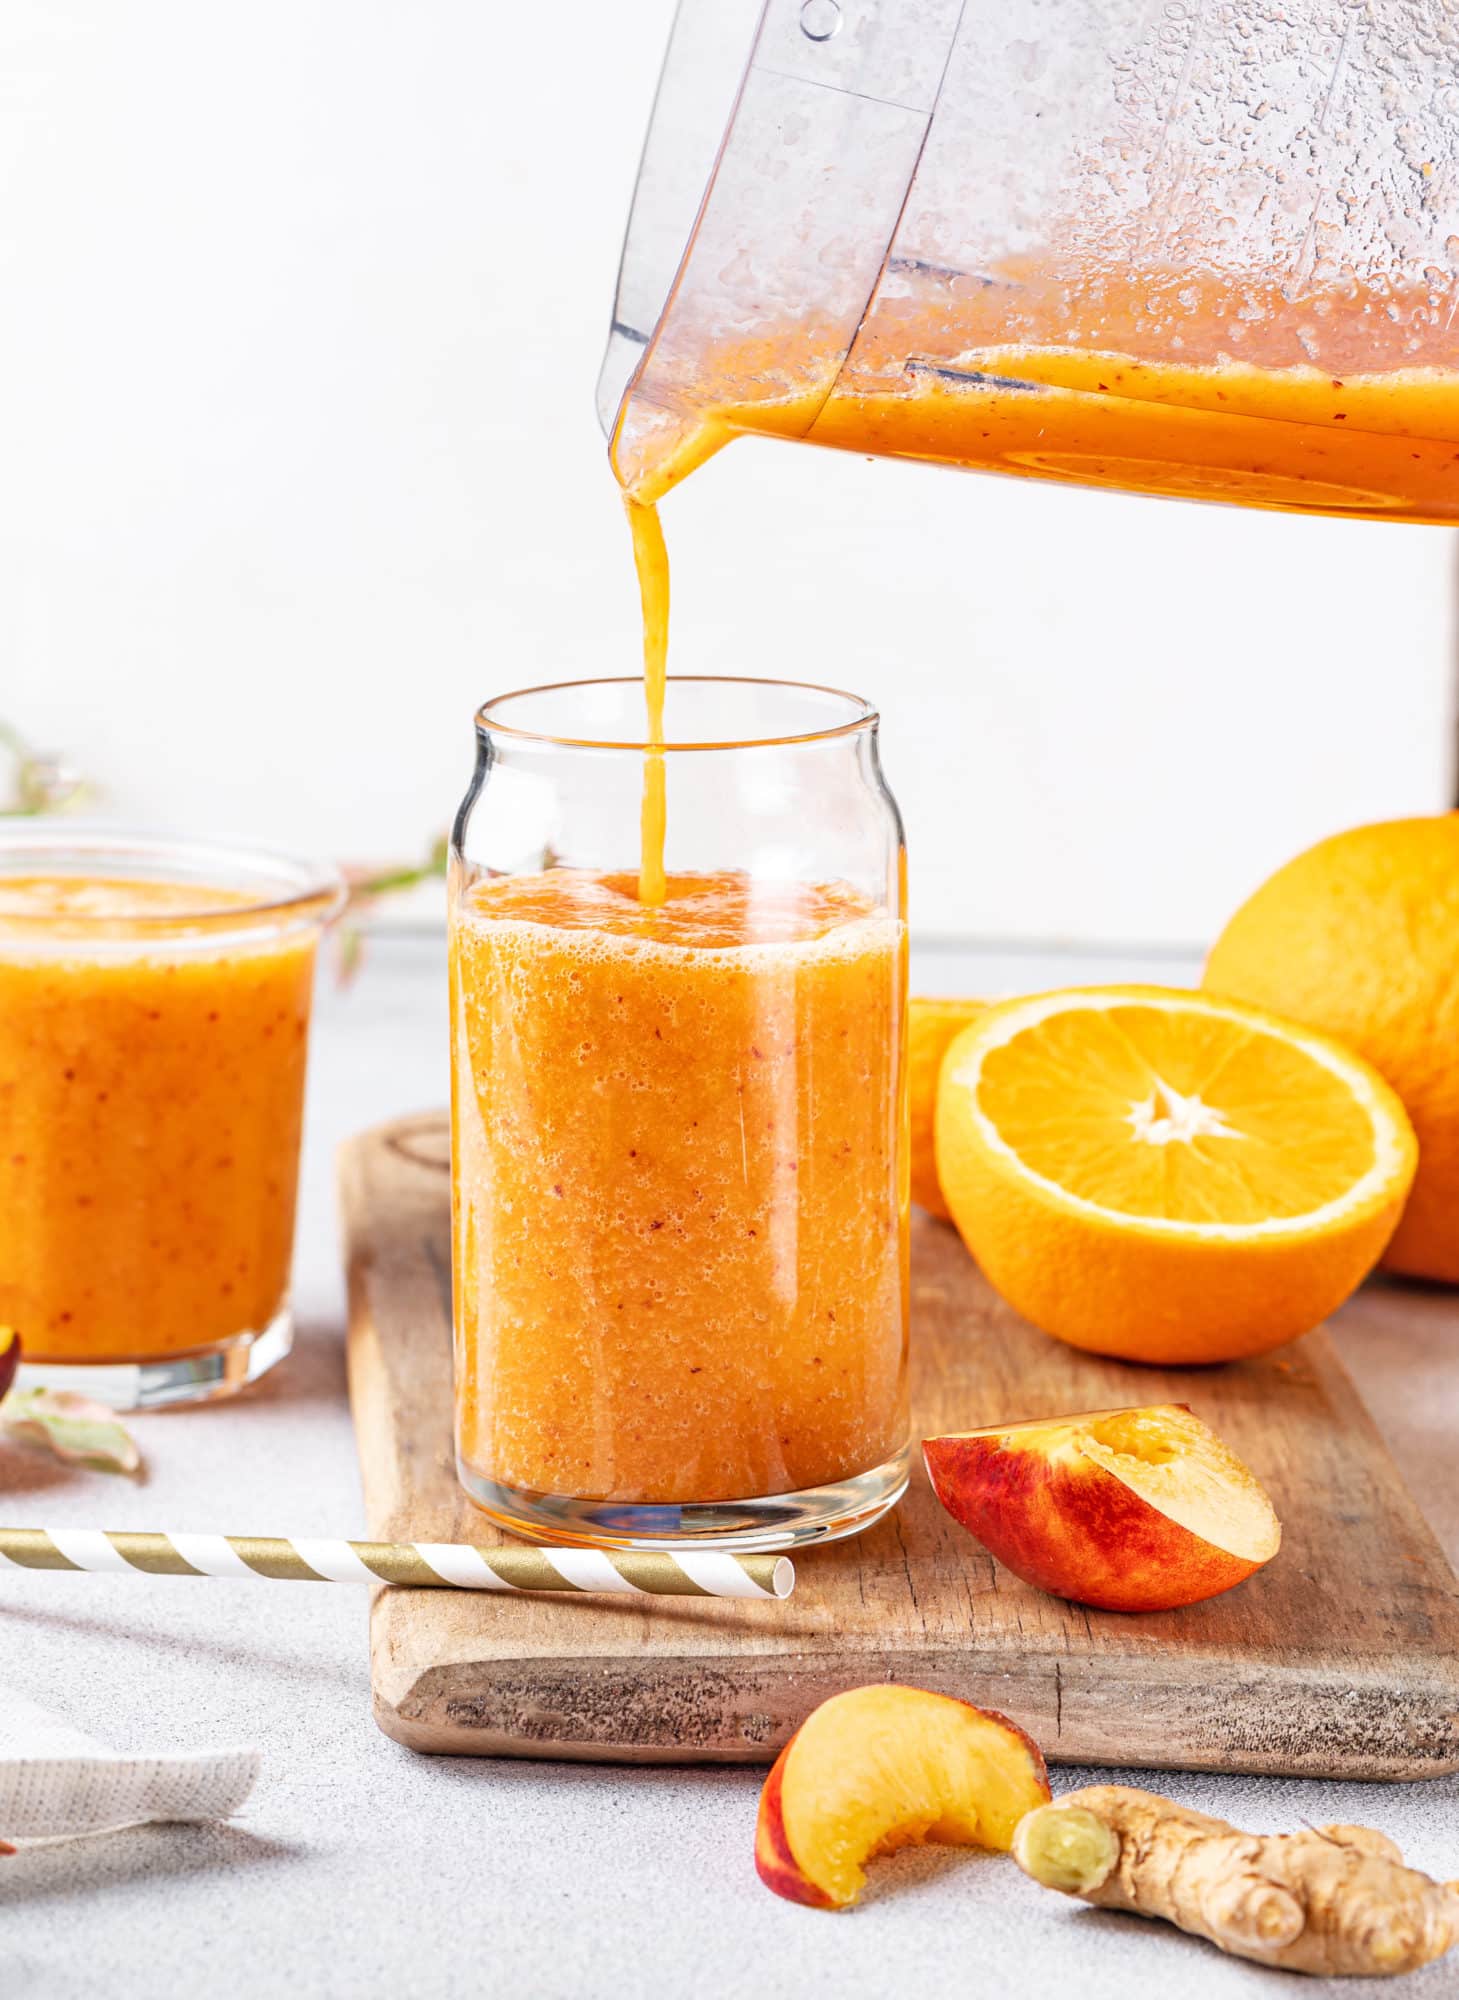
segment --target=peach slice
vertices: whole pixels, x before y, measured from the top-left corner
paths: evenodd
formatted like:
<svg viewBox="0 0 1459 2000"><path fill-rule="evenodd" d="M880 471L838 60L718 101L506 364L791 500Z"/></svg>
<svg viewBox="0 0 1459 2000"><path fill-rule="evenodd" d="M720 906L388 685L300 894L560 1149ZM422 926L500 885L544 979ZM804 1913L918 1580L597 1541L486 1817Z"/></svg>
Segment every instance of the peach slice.
<svg viewBox="0 0 1459 2000"><path fill-rule="evenodd" d="M844 1908L855 1902L864 1884L866 1861L906 1845L936 1842L1009 1851L1020 1816L1050 1798L1044 1759L1032 1739L1005 1717L951 1697L904 1686L877 1684L835 1695L816 1708L780 1754L762 1789L756 1835L756 1868L764 1884L786 1899L821 1908Z"/></svg>
<svg viewBox="0 0 1459 2000"><path fill-rule="evenodd" d="M1244 1463L1184 1404L1167 1404L1031 1421L931 1439L922 1446L929 1476L942 1505L1014 1574L1048 1592L1089 1606L1122 1611L1168 1610L1214 1596L1241 1582L1277 1554L1282 1530L1267 1495Z"/></svg>
<svg viewBox="0 0 1459 2000"><path fill-rule="evenodd" d="M8 1393L16 1374L20 1356L20 1337L12 1327L0 1325L0 1401Z"/></svg>

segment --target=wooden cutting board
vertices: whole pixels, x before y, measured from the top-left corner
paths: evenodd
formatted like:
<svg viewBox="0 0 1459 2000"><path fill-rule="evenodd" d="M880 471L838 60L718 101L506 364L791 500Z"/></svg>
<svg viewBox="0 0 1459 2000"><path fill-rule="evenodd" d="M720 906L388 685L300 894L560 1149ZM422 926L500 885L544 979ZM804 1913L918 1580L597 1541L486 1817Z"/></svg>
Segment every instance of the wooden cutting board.
<svg viewBox="0 0 1459 2000"><path fill-rule="evenodd" d="M1459 1769L1459 1587L1323 1332L1260 1361L1198 1371L1150 1371L1079 1354L1030 1329L990 1292L951 1229L916 1213L913 1261L913 1412L917 1437L1034 1415L1170 1400L1188 1400L1263 1478L1285 1526L1284 1548L1273 1564L1233 1593L1180 1612L1133 1617L1084 1610L1022 1585L942 1512L919 1465L906 1499L892 1516L861 1538L797 1556L798 1587L788 1603L491 1596L388 1588L375 1594L371 1632L374 1713L385 1732L417 1750L643 1762L768 1762L810 1708L835 1691L879 1678L913 1682L1007 1711L1033 1734L1052 1761L1370 1778L1419 1778ZM452 1464L447 1132L435 1113L370 1131L346 1145L340 1162L350 1291L349 1374L372 1536L496 1544L503 1539L457 1490ZM1402 1309L1402 1291L1381 1292L1384 1315Z"/></svg>

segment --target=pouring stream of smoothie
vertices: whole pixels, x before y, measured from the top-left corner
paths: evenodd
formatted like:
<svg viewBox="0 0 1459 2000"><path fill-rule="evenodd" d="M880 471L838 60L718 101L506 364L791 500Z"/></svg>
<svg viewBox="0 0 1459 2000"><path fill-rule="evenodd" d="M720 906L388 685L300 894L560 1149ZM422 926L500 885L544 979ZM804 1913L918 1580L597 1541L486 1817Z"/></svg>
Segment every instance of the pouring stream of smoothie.
<svg viewBox="0 0 1459 2000"><path fill-rule="evenodd" d="M906 458L1133 492L1240 503L1250 507L1437 523L1459 522L1459 372L1452 366L1448 322L1425 294L1397 294L1384 313L1365 295L1331 297L1320 318L1325 365L1314 366L1286 334L1292 315L1281 297L1251 301L1237 318L1228 295L1153 272L1129 287L1085 285L1087 317L1099 324L1080 337L1029 338L1068 319L1068 285L1040 284L1037 273L1021 269L961 295L898 293L879 299L844 357L839 326L819 330L798 320L691 355L649 356L651 422L635 432L631 389L613 443L613 464L626 495L643 606L647 733L642 810L641 902L655 907L664 901L665 765L661 747L670 578L655 503L731 438L745 433L794 437L860 454Z"/></svg>
<svg viewBox="0 0 1459 2000"><path fill-rule="evenodd" d="M663 749L669 607L669 573L668 560L657 506L625 497L642 606L645 698L647 714L647 748L645 753L641 815L641 849L638 891L640 902L653 908L663 904L666 894L665 860L666 793Z"/></svg>

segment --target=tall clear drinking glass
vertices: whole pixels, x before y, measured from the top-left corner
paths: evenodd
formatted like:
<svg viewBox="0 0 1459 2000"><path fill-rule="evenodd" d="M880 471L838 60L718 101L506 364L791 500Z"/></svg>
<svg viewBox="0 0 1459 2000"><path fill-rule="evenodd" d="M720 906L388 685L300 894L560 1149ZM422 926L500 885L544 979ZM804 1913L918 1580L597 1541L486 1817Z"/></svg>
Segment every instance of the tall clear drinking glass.
<svg viewBox="0 0 1459 2000"><path fill-rule="evenodd" d="M611 1545L772 1547L857 1532L893 1505L907 1481L907 1209L904 856L899 815L879 769L876 713L855 697L802 683L675 677L668 685L662 772L667 811L667 894L660 905L639 899L640 816L646 761L641 680L602 680L522 691L488 702L477 715L477 771L454 830L451 899L456 1435L459 1475L470 1497L505 1525L530 1537Z"/></svg>

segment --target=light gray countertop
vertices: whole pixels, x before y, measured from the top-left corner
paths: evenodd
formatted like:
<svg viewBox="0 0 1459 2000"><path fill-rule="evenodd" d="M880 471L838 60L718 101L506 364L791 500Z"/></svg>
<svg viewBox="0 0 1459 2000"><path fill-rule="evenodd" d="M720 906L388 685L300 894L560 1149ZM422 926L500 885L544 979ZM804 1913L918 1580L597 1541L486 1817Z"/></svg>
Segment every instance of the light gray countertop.
<svg viewBox="0 0 1459 2000"><path fill-rule="evenodd" d="M1005 1861L946 1849L908 1853L877 1865L864 1906L845 1917L807 1911L772 1898L752 1871L758 1771L618 1768L418 1757L382 1737L370 1719L364 1593L351 1589L10 1574L0 1586L0 1678L120 1746L158 1749L253 1742L265 1753L261 1781L238 1824L224 1828L165 1827L39 1850L0 1863L0 1995L9 2000L358 1996L422 2000L500 1992L532 2000L584 1995L851 2000L898 1994L1067 1994L1097 2000L1292 1993L1459 1995L1459 1955L1400 1986L1354 1981L1292 1984L1155 1925L1088 1910L1038 1890ZM133 1420L151 1470L145 1486L65 1471L36 1454L0 1447L0 1494L12 1522L323 1535L365 1531L345 1386L331 1158L338 1140L368 1123L445 1100L444 956L435 941L377 939L353 988L320 991L296 1283L302 1330L293 1359L239 1404ZM1451 1555L1459 1555L1459 1349L1437 1312L1431 1328L1382 1349L1338 1332L1346 1358ZM1265 1831L1347 1818L1393 1833L1416 1866L1459 1876L1459 1779L1405 1787L1173 1775L1149 1781L1198 1807ZM938 949L913 954L921 991L991 991L1132 975L1179 981L1190 968L1177 961ZM1060 1769L1056 1792L1092 1775Z"/></svg>

